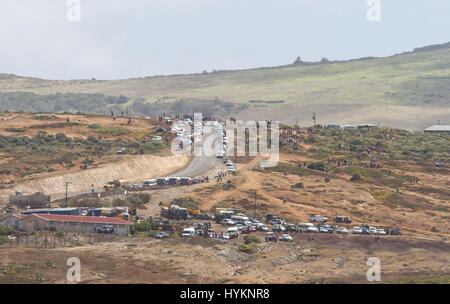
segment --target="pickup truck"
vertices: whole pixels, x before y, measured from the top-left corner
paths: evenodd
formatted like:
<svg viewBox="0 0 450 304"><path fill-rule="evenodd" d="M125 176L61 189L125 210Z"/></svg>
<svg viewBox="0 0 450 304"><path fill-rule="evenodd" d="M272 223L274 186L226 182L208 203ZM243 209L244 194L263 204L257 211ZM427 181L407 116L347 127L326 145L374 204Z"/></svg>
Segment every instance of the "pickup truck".
<svg viewBox="0 0 450 304"><path fill-rule="evenodd" d="M104 185L104 189L107 191L109 191L120 187L120 182L118 181L109 181L108 183Z"/></svg>
<svg viewBox="0 0 450 304"><path fill-rule="evenodd" d="M310 223L311 222L327 222L328 220L329 219L320 215L314 215L309 218Z"/></svg>

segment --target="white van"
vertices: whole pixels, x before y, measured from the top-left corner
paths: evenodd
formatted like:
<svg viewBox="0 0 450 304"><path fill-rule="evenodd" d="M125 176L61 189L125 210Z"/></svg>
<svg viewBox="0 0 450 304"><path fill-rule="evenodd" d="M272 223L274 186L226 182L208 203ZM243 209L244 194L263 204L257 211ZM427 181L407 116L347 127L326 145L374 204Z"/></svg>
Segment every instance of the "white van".
<svg viewBox="0 0 450 304"><path fill-rule="evenodd" d="M149 180L144 180L143 183L144 186L152 186L157 185L157 179L151 179Z"/></svg>
<svg viewBox="0 0 450 304"><path fill-rule="evenodd" d="M231 227L227 229L227 233L238 233L239 231L238 227Z"/></svg>
<svg viewBox="0 0 450 304"><path fill-rule="evenodd" d="M188 237L195 236L196 234L196 233L195 229L191 227L192 228L187 228L183 229L183 231L181 235L183 237Z"/></svg>
<svg viewBox="0 0 450 304"><path fill-rule="evenodd" d="M244 223L244 222L249 220L249 218L244 216L233 215L232 217L231 215L231 220L237 223Z"/></svg>
<svg viewBox="0 0 450 304"><path fill-rule="evenodd" d="M299 223L298 226L298 231L301 232L305 232L309 233L313 232L314 233L318 232L317 226L316 228L315 225L311 223Z"/></svg>

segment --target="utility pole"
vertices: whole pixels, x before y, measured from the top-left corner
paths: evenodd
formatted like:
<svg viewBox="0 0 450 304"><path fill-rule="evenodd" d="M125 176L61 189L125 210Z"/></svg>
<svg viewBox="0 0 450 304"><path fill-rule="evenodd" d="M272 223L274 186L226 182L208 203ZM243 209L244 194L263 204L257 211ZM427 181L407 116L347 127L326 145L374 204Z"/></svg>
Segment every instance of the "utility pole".
<svg viewBox="0 0 450 304"><path fill-rule="evenodd" d="M314 123L313 128L316 124L316 113L313 113L313 117L312 118Z"/></svg>
<svg viewBox="0 0 450 304"><path fill-rule="evenodd" d="M71 185L71 182L66 182L64 183L65 185L65 203L67 209L68 206L68 187L70 183Z"/></svg>

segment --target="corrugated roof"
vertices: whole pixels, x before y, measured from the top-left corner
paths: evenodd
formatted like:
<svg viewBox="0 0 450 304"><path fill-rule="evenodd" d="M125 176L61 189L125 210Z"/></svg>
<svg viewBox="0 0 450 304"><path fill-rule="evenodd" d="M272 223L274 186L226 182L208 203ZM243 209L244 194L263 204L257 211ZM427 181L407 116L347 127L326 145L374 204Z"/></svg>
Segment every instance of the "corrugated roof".
<svg viewBox="0 0 450 304"><path fill-rule="evenodd" d="M113 224L131 224L130 222L120 218L110 217L106 217L84 216L65 215L49 214L33 214L28 216L34 216L42 218L50 221L71 222L90 223Z"/></svg>
<svg viewBox="0 0 450 304"><path fill-rule="evenodd" d="M450 125L435 125L431 126L425 129L425 131L450 131Z"/></svg>
<svg viewBox="0 0 450 304"><path fill-rule="evenodd" d="M29 215L19 214L12 214L8 216L3 219L7 219L11 217L18 217L20 219L25 217Z"/></svg>

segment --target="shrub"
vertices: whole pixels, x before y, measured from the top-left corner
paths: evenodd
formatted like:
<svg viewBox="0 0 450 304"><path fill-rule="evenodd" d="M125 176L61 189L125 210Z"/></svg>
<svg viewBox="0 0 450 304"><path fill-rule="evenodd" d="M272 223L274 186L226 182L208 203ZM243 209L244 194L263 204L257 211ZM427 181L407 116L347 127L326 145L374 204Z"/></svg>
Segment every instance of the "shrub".
<svg viewBox="0 0 450 304"><path fill-rule="evenodd" d="M355 174L351 177L350 181L358 181L362 180L361 176L359 174Z"/></svg>
<svg viewBox="0 0 450 304"><path fill-rule="evenodd" d="M154 230L158 230L161 226L162 225L158 222L152 222L151 225L151 229Z"/></svg>
<svg viewBox="0 0 450 304"><path fill-rule="evenodd" d="M135 226L135 230L139 232L142 231L148 231L152 230L152 226L149 222L145 221L144 221L137 223L133 226Z"/></svg>
<svg viewBox="0 0 450 304"><path fill-rule="evenodd" d="M256 248L254 244L254 243L247 244L243 243L245 244L240 245L239 250L243 252L248 254L252 254L256 253Z"/></svg>
<svg viewBox="0 0 450 304"><path fill-rule="evenodd" d="M5 244L9 242L10 241L7 236L0 235L0 245L3 244Z"/></svg>
<svg viewBox="0 0 450 304"><path fill-rule="evenodd" d="M308 165L308 169L318 170L322 171L326 171L326 166L324 162L315 162L313 163L312 163Z"/></svg>
<svg viewBox="0 0 450 304"><path fill-rule="evenodd" d="M0 235L1 235L5 236L13 234L15 230L12 226L4 224L0 224Z"/></svg>
<svg viewBox="0 0 450 304"><path fill-rule="evenodd" d="M176 239L180 238L179 234L177 233L179 232L175 232L168 238Z"/></svg>
<svg viewBox="0 0 450 304"><path fill-rule="evenodd" d="M254 244L258 244L262 241L259 238L254 235L248 235L245 241L245 244L250 245L248 244L256 243Z"/></svg>
<svg viewBox="0 0 450 304"><path fill-rule="evenodd" d="M181 197L183 198L174 199L171 203L171 205L177 205L183 208L196 209L198 209L198 205L192 198L186 197Z"/></svg>
<svg viewBox="0 0 450 304"><path fill-rule="evenodd" d="M299 182L301 183L297 183L291 186L291 188L296 189L303 189L304 187L303 183Z"/></svg>

